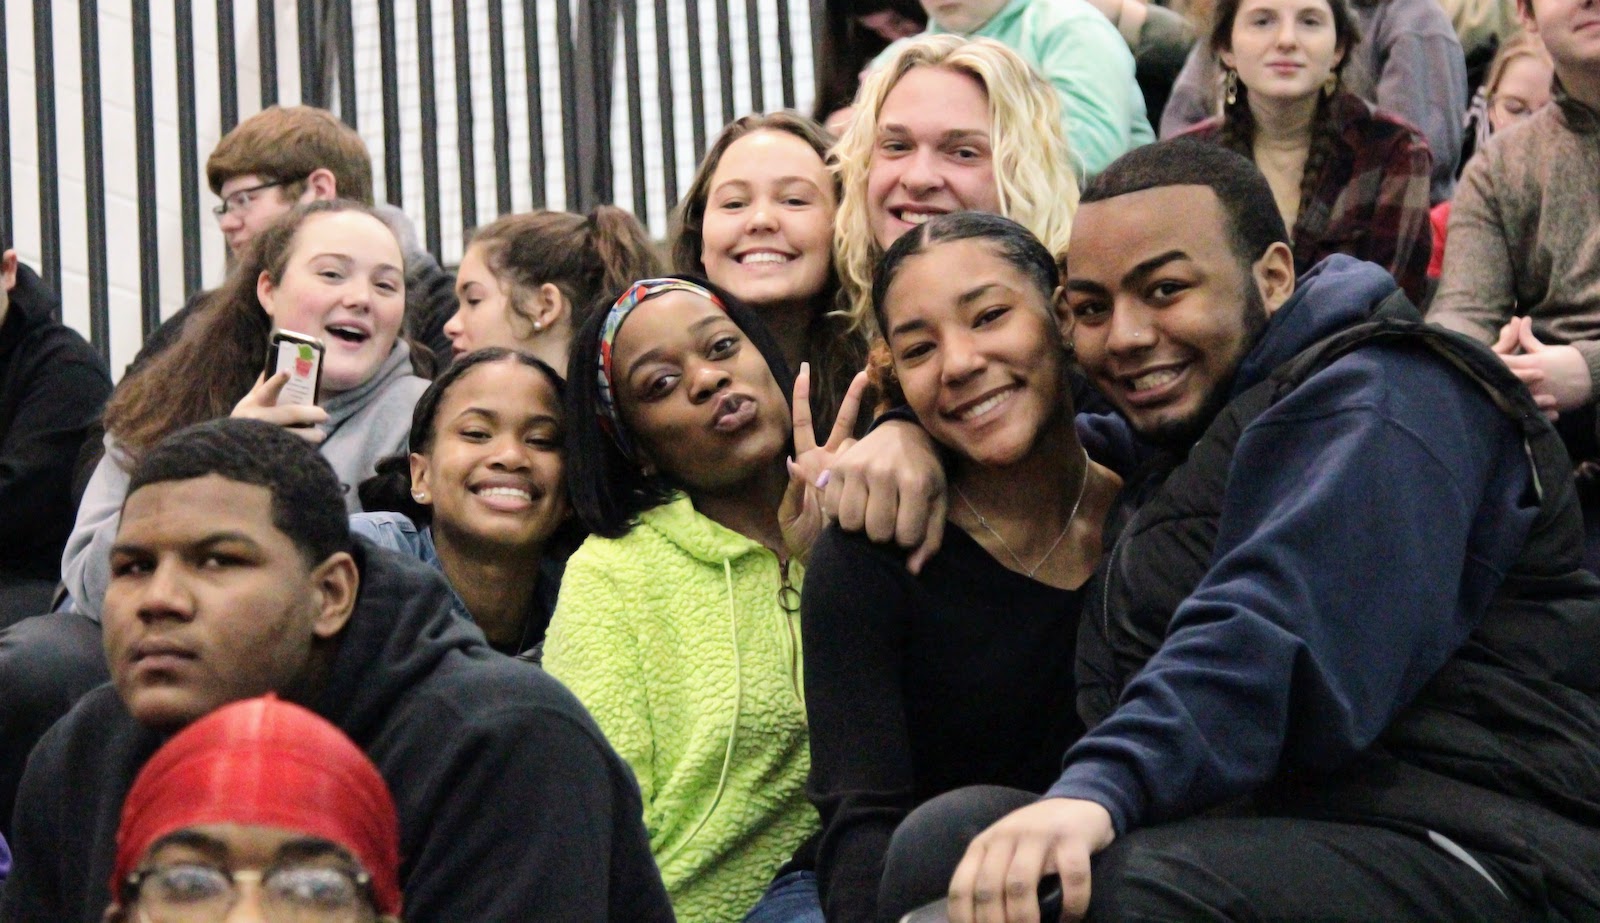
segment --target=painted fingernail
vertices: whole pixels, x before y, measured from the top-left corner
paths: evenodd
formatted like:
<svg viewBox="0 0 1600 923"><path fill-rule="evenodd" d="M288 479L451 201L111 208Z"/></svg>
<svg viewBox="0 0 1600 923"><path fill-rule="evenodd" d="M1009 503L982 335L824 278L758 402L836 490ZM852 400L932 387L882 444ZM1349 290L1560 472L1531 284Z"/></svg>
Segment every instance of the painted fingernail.
<svg viewBox="0 0 1600 923"><path fill-rule="evenodd" d="M816 489L825 489L831 479L832 471L829 469L822 472L815 482Z"/></svg>

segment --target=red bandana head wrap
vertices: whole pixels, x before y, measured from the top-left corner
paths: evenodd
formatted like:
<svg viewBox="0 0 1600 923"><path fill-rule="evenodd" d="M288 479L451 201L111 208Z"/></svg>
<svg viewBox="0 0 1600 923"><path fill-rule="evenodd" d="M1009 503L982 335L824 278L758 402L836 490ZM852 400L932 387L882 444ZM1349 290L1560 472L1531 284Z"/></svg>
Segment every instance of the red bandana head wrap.
<svg viewBox="0 0 1600 923"><path fill-rule="evenodd" d="M381 776L367 757L331 723L305 709L269 696L229 704L198 720L172 738L144 765L125 801L117 837L117 857L111 885L113 895L119 895L124 882L153 844L174 832L191 826L226 823L280 828L325 839L349 851L370 877L377 912L394 915L400 912L398 824L393 800Z"/></svg>

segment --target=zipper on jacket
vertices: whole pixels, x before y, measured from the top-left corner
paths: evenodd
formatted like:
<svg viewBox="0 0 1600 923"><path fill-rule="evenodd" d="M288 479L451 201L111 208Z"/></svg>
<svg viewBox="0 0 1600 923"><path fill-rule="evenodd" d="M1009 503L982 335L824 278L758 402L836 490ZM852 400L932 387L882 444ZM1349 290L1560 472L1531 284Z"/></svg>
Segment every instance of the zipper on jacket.
<svg viewBox="0 0 1600 923"><path fill-rule="evenodd" d="M780 609L784 614L784 618L791 684L803 709L805 707L805 697L800 672L800 642L795 625L795 621L799 614L800 592L792 586L789 570L790 563L788 558L779 556L780 582L778 597Z"/></svg>

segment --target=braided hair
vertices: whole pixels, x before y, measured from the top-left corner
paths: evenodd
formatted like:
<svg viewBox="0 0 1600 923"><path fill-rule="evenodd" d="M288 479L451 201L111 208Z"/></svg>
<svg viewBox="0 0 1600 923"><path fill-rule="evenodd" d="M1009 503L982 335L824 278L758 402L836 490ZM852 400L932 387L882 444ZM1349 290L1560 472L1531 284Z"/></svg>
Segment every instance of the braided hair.
<svg viewBox="0 0 1600 923"><path fill-rule="evenodd" d="M1319 93L1311 125L1308 153L1303 169L1298 195L1302 206L1314 196L1327 165L1340 142L1336 107L1337 91L1333 93ZM1224 98L1223 115L1219 138L1221 145L1254 161L1253 147L1257 128L1248 100L1248 88L1239 81L1232 102ZM1333 69L1334 80L1339 81L1354 48L1360 39L1359 26L1346 0L1327 0L1335 29L1337 47L1343 55ZM1243 0L1219 0L1215 9L1209 41L1212 53L1220 57L1221 52L1231 50L1232 30ZM1291 239L1297 237L1307 218L1307 209L1300 207L1297 214L1295 227L1291 229Z"/></svg>

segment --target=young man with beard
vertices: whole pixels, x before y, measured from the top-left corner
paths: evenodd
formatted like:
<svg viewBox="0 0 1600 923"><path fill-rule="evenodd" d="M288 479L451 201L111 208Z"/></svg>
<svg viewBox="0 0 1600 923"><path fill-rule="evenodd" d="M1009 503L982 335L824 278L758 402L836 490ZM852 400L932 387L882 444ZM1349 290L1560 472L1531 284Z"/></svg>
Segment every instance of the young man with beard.
<svg viewBox="0 0 1600 923"><path fill-rule="evenodd" d="M279 425L225 418L181 430L145 454L133 472L111 558L112 576L103 607L105 652L112 682L86 695L35 747L22 782L11 842L15 865L0 906L5 923L93 923L102 919L117 852L115 837L125 796L141 767L168 736L227 703L272 692L332 722L371 758L393 794L400 823L401 879L408 919L419 921L671 921L671 911L644 832L640 794L630 772L574 697L536 666L494 653L433 569L351 538L336 476L312 445Z"/></svg>
<svg viewBox="0 0 1600 923"><path fill-rule="evenodd" d="M952 921L1037 921L1040 877L1058 874L1067 917L1096 919L1295 920L1594 918L1600 907L1600 583L1580 568L1581 526L1564 449L1530 395L1488 349L1425 324L1380 267L1336 256L1295 283L1286 235L1264 180L1244 158L1179 141L1143 148L1120 159L1087 189L1074 223L1067 297L1077 322L1072 335L1083 367L1120 412L1121 423L1090 427L1139 450L1092 594L1079 645L1079 711L1091 731L1066 754L1062 776L1046 794L969 788L925 805L896 831L880 904L908 908L947 892ZM869 464L837 465L826 490L843 524L917 519L916 511L873 509Z"/></svg>

